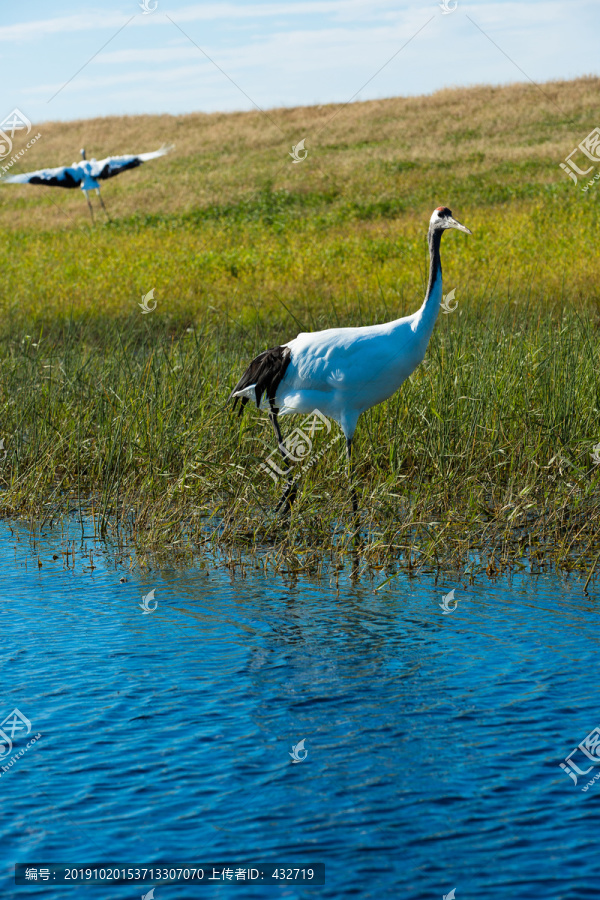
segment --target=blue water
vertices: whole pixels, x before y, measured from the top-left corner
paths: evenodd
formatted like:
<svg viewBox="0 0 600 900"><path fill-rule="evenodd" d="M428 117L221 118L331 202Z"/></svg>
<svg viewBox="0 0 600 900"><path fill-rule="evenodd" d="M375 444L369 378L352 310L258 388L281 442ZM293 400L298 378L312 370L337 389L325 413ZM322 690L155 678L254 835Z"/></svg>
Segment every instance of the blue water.
<svg viewBox="0 0 600 900"><path fill-rule="evenodd" d="M159 885L155 900L197 897L440 898L454 888L456 900L491 898L596 898L600 893L598 841L600 782L583 793L558 765L600 723L598 591L584 596L581 583L545 576L464 585L401 577L376 593L376 583L341 581L339 588L253 573L234 578L224 570L158 570L120 582L125 570L96 548L93 572L79 554L74 569L65 569L59 535L48 535L35 546L0 525L0 623L3 645L0 720L17 707L42 737L0 777L1 897L140 898L151 886L14 886L15 862L120 863L125 866L216 861L241 866L252 861L327 865L325 886ZM453 587L458 608L443 616L439 601ZM138 603L154 588L158 609L144 616ZM304 739L307 759L294 765L288 753ZM13 754L26 744L25 737L15 737Z"/></svg>

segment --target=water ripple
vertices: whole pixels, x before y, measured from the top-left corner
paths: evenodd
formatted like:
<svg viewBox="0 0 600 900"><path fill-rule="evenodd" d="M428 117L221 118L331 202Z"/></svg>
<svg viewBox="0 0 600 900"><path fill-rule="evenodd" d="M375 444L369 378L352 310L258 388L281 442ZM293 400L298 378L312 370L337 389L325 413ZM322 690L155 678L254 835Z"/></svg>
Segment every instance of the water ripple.
<svg viewBox="0 0 600 900"><path fill-rule="evenodd" d="M257 859L285 863L325 861L328 881L323 888L280 887L276 895L286 897L437 898L456 886L458 899L513 896L521 900L596 896L598 868L594 852L600 785L583 794L558 766L600 721L595 676L599 640L598 600L584 596L579 585L548 576L456 588L457 610L444 616L438 606L445 590L426 580L398 578L381 592L341 582L337 590L253 574L238 581L218 572L163 570L120 584L120 571L99 553L94 573L66 570L51 558L58 544L50 533L34 551L0 528L0 622L4 639L2 718L17 706L43 737L1 777L4 896L65 897L64 888L14 887L11 870L16 861L157 863ZM127 899L144 893L141 887L80 888L76 897ZM143 616L138 603L153 588L158 610ZM188 888L169 885L156 898L189 898ZM235 897L264 897L264 888L236 886ZM289 754L305 738L308 757L294 766ZM232 890L219 886L204 889L213 897Z"/></svg>

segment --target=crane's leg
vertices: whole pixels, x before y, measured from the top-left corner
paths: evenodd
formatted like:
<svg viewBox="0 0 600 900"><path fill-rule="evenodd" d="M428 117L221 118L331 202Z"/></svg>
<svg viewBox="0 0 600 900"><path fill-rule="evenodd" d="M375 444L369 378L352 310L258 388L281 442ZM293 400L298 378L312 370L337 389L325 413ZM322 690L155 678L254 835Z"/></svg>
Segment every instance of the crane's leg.
<svg viewBox="0 0 600 900"><path fill-rule="evenodd" d="M290 472L285 488L276 508L276 512L283 508L290 512L292 504L297 494L297 484ZM277 412L272 405L269 414L276 436L280 452L284 460L288 463L288 458L282 448L284 444L277 417Z"/></svg>
<svg viewBox="0 0 600 900"><path fill-rule="evenodd" d="M91 217L92 220L92 224L94 224L94 218L92 206L88 195L88 191L84 189L83 193L84 192L87 202Z"/></svg>
<svg viewBox="0 0 600 900"><path fill-rule="evenodd" d="M346 439L347 460L348 474L350 485L353 513L356 519L358 511L358 500L356 490L353 479L351 455L352 453L352 437Z"/></svg>
<svg viewBox="0 0 600 900"><path fill-rule="evenodd" d="M108 221L111 221L107 210L100 192L100 188L97 188L96 191L97 194L101 205L107 217Z"/></svg>
<svg viewBox="0 0 600 900"><path fill-rule="evenodd" d="M348 466L348 473L352 502L354 529L355 529L352 542L352 565L350 575L353 583L358 581L360 572L360 552L362 548L362 542L360 532L360 518L358 512L358 500L355 485L353 479L351 459L352 449L352 437L346 439L346 443Z"/></svg>

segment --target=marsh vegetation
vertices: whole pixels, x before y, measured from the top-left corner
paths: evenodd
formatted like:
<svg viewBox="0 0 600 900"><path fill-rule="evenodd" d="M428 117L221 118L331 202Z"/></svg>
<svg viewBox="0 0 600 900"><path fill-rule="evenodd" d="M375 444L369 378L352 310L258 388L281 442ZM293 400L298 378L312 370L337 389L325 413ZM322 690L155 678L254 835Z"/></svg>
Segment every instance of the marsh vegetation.
<svg viewBox="0 0 600 900"><path fill-rule="evenodd" d="M583 193L557 165L594 125L598 78L543 85L543 95L532 85L443 91L432 96L257 113L150 117L39 125L42 138L26 155L21 168L65 164L83 144L91 157L175 142L173 155L108 183L104 196L112 220L91 228L80 192L10 185L0 188L0 237L3 283L0 335L0 433L7 456L0 461L1 513L48 523L71 511L92 516L100 531L127 529L142 549L209 546L231 554L257 547L275 563L292 569L342 565L354 541L342 441L306 472L289 524L272 515L279 489L259 467L275 447L268 417L254 410L237 420L226 402L230 390L252 356L305 330L394 319L419 307L427 282L427 224L434 205L447 205L474 233L464 241L447 236L442 247L445 292L456 289L457 310L439 317L425 362L392 399L361 417L354 448L365 565L496 572L507 566L588 570L600 551L598 482L600 470L592 455L600 439L598 229L600 186ZM295 166L286 153L305 136L308 158ZM144 316L137 304L154 287L157 309Z"/></svg>

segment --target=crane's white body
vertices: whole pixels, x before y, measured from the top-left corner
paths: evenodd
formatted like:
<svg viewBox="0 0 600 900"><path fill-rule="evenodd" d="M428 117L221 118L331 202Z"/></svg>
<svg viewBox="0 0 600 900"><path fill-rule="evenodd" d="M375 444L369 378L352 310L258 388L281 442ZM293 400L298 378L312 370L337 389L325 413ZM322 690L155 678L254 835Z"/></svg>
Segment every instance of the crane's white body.
<svg viewBox="0 0 600 900"><path fill-rule="evenodd" d="M97 171L99 167L96 160L92 158L92 160L78 164L77 168L79 168L81 175L81 180L80 189L84 191L94 189L99 190L100 186L100 183L97 179Z"/></svg>
<svg viewBox="0 0 600 900"><path fill-rule="evenodd" d="M422 361L437 317L442 297L441 270L429 296L417 312L391 322L371 326L334 328L312 333L302 333L284 345L291 349L291 361L276 394L275 404L280 414L309 413L316 409L338 422L347 438L353 436L359 414L391 397ZM261 408L269 408L268 398L262 397Z"/></svg>

